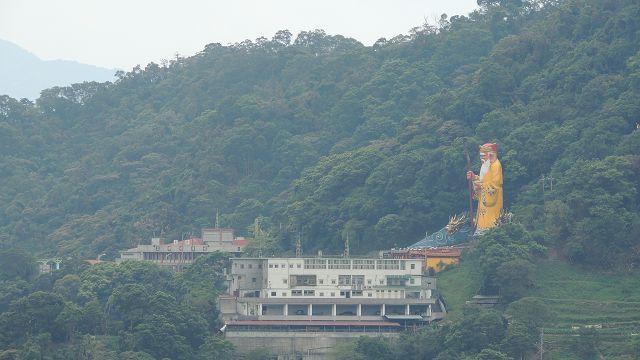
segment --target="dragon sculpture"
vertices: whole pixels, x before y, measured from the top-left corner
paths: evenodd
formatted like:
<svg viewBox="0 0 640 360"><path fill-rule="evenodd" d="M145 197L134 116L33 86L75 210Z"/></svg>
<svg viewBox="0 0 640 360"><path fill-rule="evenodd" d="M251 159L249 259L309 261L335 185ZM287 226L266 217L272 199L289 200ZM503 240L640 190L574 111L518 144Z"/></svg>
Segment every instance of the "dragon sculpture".
<svg viewBox="0 0 640 360"><path fill-rule="evenodd" d="M443 228L436 232L429 235L427 234L423 239L408 247L411 248L433 248L457 245L468 241L472 234L472 229L471 224L466 213L450 217L448 224Z"/></svg>
<svg viewBox="0 0 640 360"><path fill-rule="evenodd" d="M408 247L413 249L428 248L434 248L458 245L469 241L473 235L481 235L478 231L474 234L470 221L466 213L461 213L463 214L451 216L447 225L438 231L429 235L427 234L423 239ZM496 227L512 222L513 214L503 209L500 215L496 220Z"/></svg>

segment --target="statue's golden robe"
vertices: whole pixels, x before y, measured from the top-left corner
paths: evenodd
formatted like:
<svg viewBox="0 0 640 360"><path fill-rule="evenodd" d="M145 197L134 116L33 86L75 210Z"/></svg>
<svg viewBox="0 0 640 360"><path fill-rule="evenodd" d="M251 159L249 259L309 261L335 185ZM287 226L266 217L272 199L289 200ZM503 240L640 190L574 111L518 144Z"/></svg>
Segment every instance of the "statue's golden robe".
<svg viewBox="0 0 640 360"><path fill-rule="evenodd" d="M491 228L496 226L496 221L500 216L503 206L503 178L502 169L500 161L496 159L491 165L489 169L481 181L481 186L480 190L474 193L474 198L478 200L478 205L476 219L476 228L479 230Z"/></svg>

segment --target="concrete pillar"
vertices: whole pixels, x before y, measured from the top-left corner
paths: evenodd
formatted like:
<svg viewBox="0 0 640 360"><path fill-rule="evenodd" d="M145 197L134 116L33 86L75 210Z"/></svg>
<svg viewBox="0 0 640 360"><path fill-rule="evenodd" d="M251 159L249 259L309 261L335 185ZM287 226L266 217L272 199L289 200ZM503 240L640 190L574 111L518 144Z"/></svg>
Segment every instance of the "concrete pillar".
<svg viewBox="0 0 640 360"><path fill-rule="evenodd" d="M310 303L308 306L308 317L311 318L313 309L313 304Z"/></svg>
<svg viewBox="0 0 640 360"><path fill-rule="evenodd" d="M410 315L410 305L408 304L406 304L405 309L405 315Z"/></svg>
<svg viewBox="0 0 640 360"><path fill-rule="evenodd" d="M332 304L332 316L335 317L336 315L336 304L334 304L336 303Z"/></svg>
<svg viewBox="0 0 640 360"><path fill-rule="evenodd" d="M283 310L283 314L284 316L288 316L288 304L285 303L284 306Z"/></svg>
<svg viewBox="0 0 640 360"><path fill-rule="evenodd" d="M427 315L429 318L432 314L432 309L431 305L428 305L427 310Z"/></svg>
<svg viewBox="0 0 640 360"><path fill-rule="evenodd" d="M261 318L263 314L263 308L262 303L260 303L257 305L258 311L258 317Z"/></svg>
<svg viewBox="0 0 640 360"><path fill-rule="evenodd" d="M361 308L362 304L357 304L357 316L360 317L361 317Z"/></svg>
<svg viewBox="0 0 640 360"><path fill-rule="evenodd" d="M381 316L385 316L386 314L385 310L386 312L386 310L384 302L381 306Z"/></svg>

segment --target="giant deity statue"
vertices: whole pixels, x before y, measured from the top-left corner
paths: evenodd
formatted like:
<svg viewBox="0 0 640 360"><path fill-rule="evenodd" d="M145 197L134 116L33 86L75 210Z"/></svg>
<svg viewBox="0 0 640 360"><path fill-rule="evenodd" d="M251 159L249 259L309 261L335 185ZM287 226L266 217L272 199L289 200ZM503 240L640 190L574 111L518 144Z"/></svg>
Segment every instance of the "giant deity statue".
<svg viewBox="0 0 640 360"><path fill-rule="evenodd" d="M502 167L500 162L497 158L497 145L494 143L487 143L480 146L480 158L482 162L479 174L476 175L473 171L468 171L466 175L468 180L473 182L473 198L478 201L475 223L475 226L478 232L497 226L503 209L503 180Z"/></svg>
<svg viewBox="0 0 640 360"><path fill-rule="evenodd" d="M450 217L449 222L444 228L432 234L426 234L424 238L409 247L411 249L435 248L457 246L464 244L474 235L481 235L485 230L498 226L503 223L511 221L512 213L503 213L503 177L501 164L497 157L497 145L493 143L488 143L480 146L480 158L482 162L480 171L477 175L472 171L467 171L467 178L470 182L470 188L473 198L479 202L474 220L466 213ZM469 211L473 212L471 202ZM470 159L467 152L467 163Z"/></svg>

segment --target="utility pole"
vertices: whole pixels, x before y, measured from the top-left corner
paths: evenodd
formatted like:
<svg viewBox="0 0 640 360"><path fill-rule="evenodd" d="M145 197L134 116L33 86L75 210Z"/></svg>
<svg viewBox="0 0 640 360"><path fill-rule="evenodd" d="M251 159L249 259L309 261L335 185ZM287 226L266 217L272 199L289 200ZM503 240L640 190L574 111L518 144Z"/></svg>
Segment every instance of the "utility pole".
<svg viewBox="0 0 640 360"><path fill-rule="evenodd" d="M262 258L262 239L259 220L257 217L254 221L254 235L256 239L258 242L259 247L258 252L258 258Z"/></svg>

